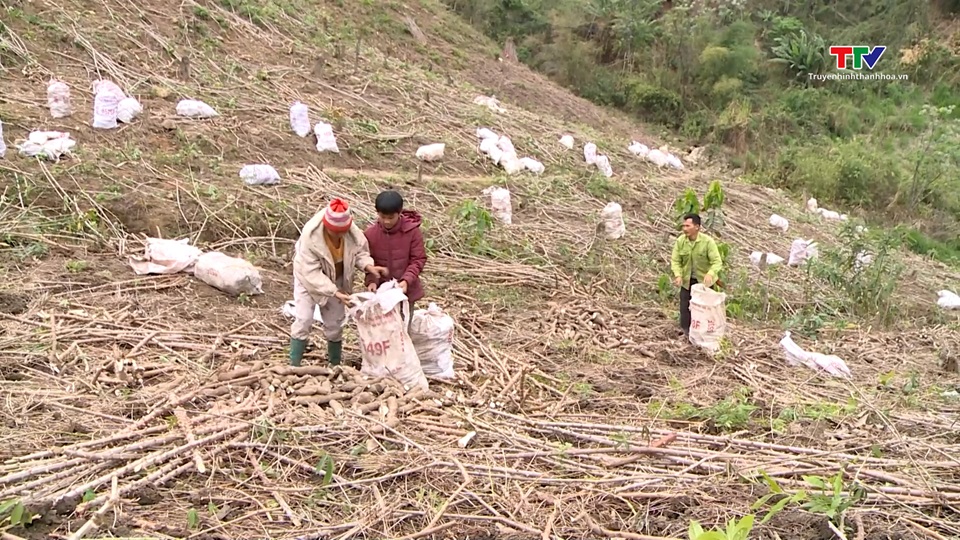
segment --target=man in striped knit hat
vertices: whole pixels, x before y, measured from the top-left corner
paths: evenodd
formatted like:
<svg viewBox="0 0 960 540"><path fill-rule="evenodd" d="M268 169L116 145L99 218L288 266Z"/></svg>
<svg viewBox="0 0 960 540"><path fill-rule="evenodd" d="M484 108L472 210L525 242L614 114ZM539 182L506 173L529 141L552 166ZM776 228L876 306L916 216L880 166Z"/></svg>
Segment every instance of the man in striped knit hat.
<svg viewBox="0 0 960 540"><path fill-rule="evenodd" d="M375 266L369 252L368 243L362 231L355 225L348 204L340 199L333 199L325 209L315 215L304 227L295 248L294 266L294 321L291 327L290 365L300 366L305 351L314 316L315 306L319 306L327 345L328 360L331 365L339 365L342 358L342 328L347 306L350 302L354 268L370 274L386 275L387 269Z"/></svg>

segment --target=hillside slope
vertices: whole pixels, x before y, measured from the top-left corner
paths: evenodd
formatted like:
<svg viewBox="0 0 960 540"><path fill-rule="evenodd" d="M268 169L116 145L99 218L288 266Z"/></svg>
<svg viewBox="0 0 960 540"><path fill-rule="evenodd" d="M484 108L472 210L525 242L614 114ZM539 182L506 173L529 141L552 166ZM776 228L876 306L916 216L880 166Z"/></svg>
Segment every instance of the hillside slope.
<svg viewBox="0 0 960 540"><path fill-rule="evenodd" d="M668 143L622 117L574 97L526 68L498 60L498 49L432 0L410 3L229 0L194 2L104 0L99 3L34 1L3 7L1 118L9 151L0 164L0 261L6 290L0 291L0 387L5 396L0 495L17 535L28 538L66 537L102 509L101 533L198 538L474 538L682 537L692 518L710 526L744 514L767 489L756 481L763 470L788 490L805 487L801 475L832 476L843 470L844 493L864 485L869 497L853 506L847 525L871 538L920 538L925 530L960 535L951 506L958 499L951 404L941 395L959 380L943 370L960 351L957 320L935 310L936 290L955 287L959 277L940 264L892 251L879 269L907 268L894 296L898 311L892 331L873 329L875 319L831 312L837 286L852 275L841 259L817 275L789 267L761 274L746 262L754 249L785 254L797 236L850 250L861 240L838 238L838 228L802 213L802 202L729 178L719 165L690 166L681 173L658 170L626 152L631 138L655 147ZM341 412L289 400L275 372L222 382L234 367L284 366L289 323L278 311L291 294L291 251L300 227L332 196L346 197L363 221L370 219L375 193L396 186L423 216L431 254L425 276L429 296L457 319L457 383L432 382L435 395L404 399L398 425L358 401ZM673 292L658 281L666 271L676 218L674 202L688 186L701 194L715 178L725 180L723 240L731 246L729 342L715 359L696 351L676 337ZM190 237L198 246L245 257L262 269L264 295L232 299L186 275L135 276L127 263L145 236ZM142 118L112 131L92 130L92 83L99 77L111 79L144 103ZM480 125L511 136L519 152L544 162L545 175L506 177L477 151L475 131ZM855 374L851 382L820 377L802 367L786 368L777 344L787 323L803 346L844 357ZM40 129L66 130L78 141L75 155L56 164L18 157L12 142ZM334 127L342 153L324 155L289 130L289 105L299 99ZM763 538L832 538L822 514L789 507L761 528ZM490 185L507 185L514 197L514 225L487 228L488 213L471 204ZM54 121L44 107L46 82L54 75L72 85L74 115ZM613 199L625 208L628 237L609 243L597 234L598 212ZM248 187L237 177L240 166L270 162L284 178L276 187ZM185 120L174 115L177 101L200 98L220 111L216 120ZM593 141L612 159L615 176L608 180L582 162L584 141ZM418 172L417 146L446 142L446 159ZM766 220L772 212L791 219L790 235L771 232ZM476 96L493 94L503 101L504 115L473 104ZM347 361L360 362L352 334L347 333ZM556 143L568 131L579 143L572 152ZM675 431L677 439L660 449L645 446ZM422 44L406 28L409 17L426 36ZM470 430L479 435L461 450L456 441ZM817 342L798 335L811 327ZM323 363L318 350L307 363Z"/></svg>

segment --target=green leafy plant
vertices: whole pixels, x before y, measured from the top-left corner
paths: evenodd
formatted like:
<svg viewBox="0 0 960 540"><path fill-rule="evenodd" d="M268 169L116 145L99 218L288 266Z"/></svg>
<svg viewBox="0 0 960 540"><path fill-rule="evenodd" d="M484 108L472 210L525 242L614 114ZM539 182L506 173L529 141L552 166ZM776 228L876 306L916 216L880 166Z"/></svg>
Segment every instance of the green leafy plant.
<svg viewBox="0 0 960 540"><path fill-rule="evenodd" d="M844 485L842 470L829 479L819 476L802 476L804 483L818 491L812 492L805 490L800 490L788 495L771 477L761 471L761 476L771 492L756 501L752 506L751 510L756 510L766 505L772 500L777 499L760 523L765 523L789 505L798 505L801 509L827 517L836 526L842 529L844 513L850 508L866 498L866 492L858 483L854 482L849 486Z"/></svg>
<svg viewBox="0 0 960 540"><path fill-rule="evenodd" d="M720 282L725 281L729 274L730 270L731 249L730 245L725 242L717 242L717 246L722 262L722 266L718 276L717 277Z"/></svg>
<svg viewBox="0 0 960 540"><path fill-rule="evenodd" d="M761 525L767 522L771 519L788 505L797 505L806 501L807 497L806 492L801 490L791 495L786 493L776 481L771 478L764 472L760 471L761 476L771 492L758 499L751 507L752 512L757 510L768 504L772 499L778 499L770 508L768 512L760 522Z"/></svg>
<svg viewBox="0 0 960 540"><path fill-rule="evenodd" d="M673 281L670 276L666 274L662 274L658 279L657 284L657 294L663 302L671 299L676 295L676 288L673 284Z"/></svg>
<svg viewBox="0 0 960 540"><path fill-rule="evenodd" d="M749 389L741 388L728 397L710 407L700 408L688 403L679 403L669 412L670 416L687 420L697 420L711 423L716 429L726 431L739 430L749 425L752 415L758 407L749 402Z"/></svg>
<svg viewBox="0 0 960 540"><path fill-rule="evenodd" d="M825 516L836 525L842 527L842 519L845 511L867 497L865 490L855 482L848 487L843 484L843 472L839 472L830 479L818 476L803 476L803 479L807 484L820 491L808 495L808 501L803 504L802 508L811 512L821 514Z"/></svg>
<svg viewBox="0 0 960 540"><path fill-rule="evenodd" d="M682 226L682 216L692 213L699 213L701 209L701 205L695 190L691 188L687 188L683 194L675 200L674 207L678 231Z"/></svg>
<svg viewBox="0 0 960 540"><path fill-rule="evenodd" d="M714 232L719 232L725 224L722 207L725 199L725 195L721 184L719 180L714 180L709 184L707 192L704 197L701 212L704 212L704 224L707 229Z"/></svg>
<svg viewBox="0 0 960 540"><path fill-rule="evenodd" d="M809 33L801 28L798 32L792 32L775 38L776 45L772 48L773 62L786 65L797 80L809 80L809 75L823 72L826 65L826 44L823 38L816 34Z"/></svg>
<svg viewBox="0 0 960 540"><path fill-rule="evenodd" d="M460 234L470 251L476 254L488 253L490 249L485 236L494 227L494 218L488 210L478 205L473 201L465 201L457 208L455 217L458 224Z"/></svg>
<svg viewBox="0 0 960 540"><path fill-rule="evenodd" d="M753 528L755 515L747 515L739 519L732 519L728 521L724 529L720 529L704 530L698 521L691 521L688 531L688 536L689 540L747 540Z"/></svg>

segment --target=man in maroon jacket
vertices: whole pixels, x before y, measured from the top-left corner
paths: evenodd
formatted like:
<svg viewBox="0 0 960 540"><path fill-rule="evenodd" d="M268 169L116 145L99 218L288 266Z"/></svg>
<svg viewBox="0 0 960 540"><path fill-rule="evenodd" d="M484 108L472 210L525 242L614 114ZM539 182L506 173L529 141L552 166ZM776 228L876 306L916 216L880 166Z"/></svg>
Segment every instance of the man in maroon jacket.
<svg viewBox="0 0 960 540"><path fill-rule="evenodd" d="M376 291L379 285L395 278L409 300L410 318L411 322L415 302L423 298L424 292L419 276L427 260L422 233L420 229L422 218L416 211L403 209L403 199L397 191L383 191L376 197L375 206L378 216L378 221L370 225L364 232L369 244L370 253L377 266L388 268L388 275L366 274L365 282L369 291Z"/></svg>

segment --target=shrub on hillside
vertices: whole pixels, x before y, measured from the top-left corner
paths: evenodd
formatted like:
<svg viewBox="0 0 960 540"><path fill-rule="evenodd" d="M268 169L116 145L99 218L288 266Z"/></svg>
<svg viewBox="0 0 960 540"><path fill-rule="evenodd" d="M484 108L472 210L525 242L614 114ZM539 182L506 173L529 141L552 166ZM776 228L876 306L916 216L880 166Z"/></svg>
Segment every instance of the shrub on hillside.
<svg viewBox="0 0 960 540"><path fill-rule="evenodd" d="M866 146L856 140L833 148L831 158L837 165L833 199L843 204L845 208L863 208L873 210L885 209L894 199L902 180L902 169L896 157L889 154L879 152L871 146Z"/></svg>
<svg viewBox="0 0 960 540"><path fill-rule="evenodd" d="M808 193L826 205L831 204L840 205L843 209L861 208L875 214L886 209L894 200L904 178L903 165L897 157L860 141L856 140L838 144L824 151L823 147L814 144L791 147L782 152L775 168L771 173L772 183L778 187L794 189Z"/></svg>
<svg viewBox="0 0 960 540"><path fill-rule="evenodd" d="M639 80L633 80L625 85L626 91L627 106L634 113L649 120L669 125L677 128L682 125L684 112L682 101L679 95L665 88L643 82Z"/></svg>
<svg viewBox="0 0 960 540"><path fill-rule="evenodd" d="M835 297L828 297L823 300L839 312L862 317L876 317L879 322L888 323L895 321L896 309L893 296L897 289L899 279L906 268L897 253L903 242L902 231L887 231L872 229L868 232L861 232L854 223L848 222L840 229L838 245L821 250L820 257L807 265L810 275L831 285L839 294ZM863 259L867 255L871 256L869 262Z"/></svg>

